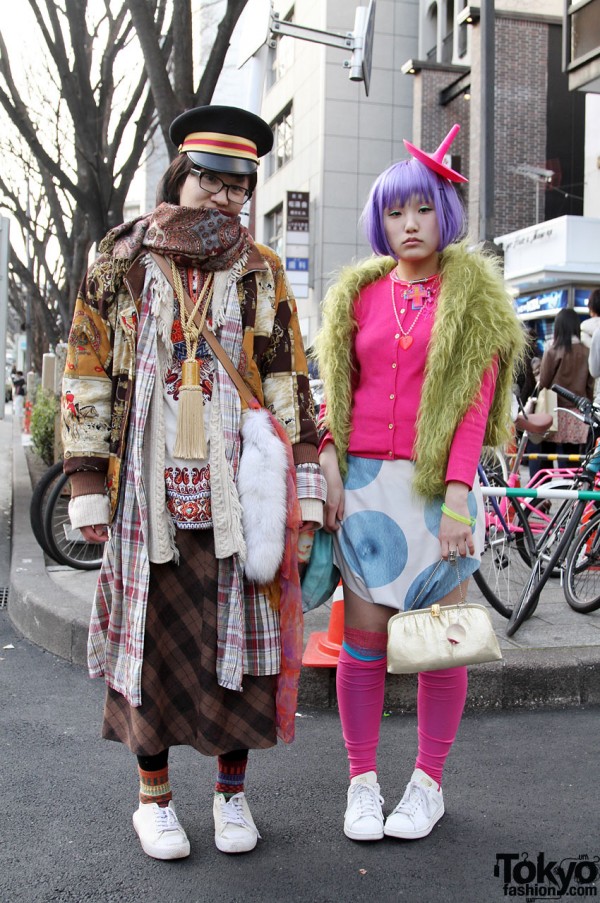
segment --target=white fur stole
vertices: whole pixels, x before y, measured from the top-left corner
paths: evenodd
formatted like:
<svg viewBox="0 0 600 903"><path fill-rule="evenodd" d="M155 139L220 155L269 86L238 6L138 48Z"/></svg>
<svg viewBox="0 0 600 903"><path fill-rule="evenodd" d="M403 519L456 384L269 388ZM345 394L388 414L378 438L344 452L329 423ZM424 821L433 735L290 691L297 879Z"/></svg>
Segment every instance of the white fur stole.
<svg viewBox="0 0 600 903"><path fill-rule="evenodd" d="M242 450L237 479L239 496L242 507L242 521L247 550L245 565L245 573L248 580L265 585L273 580L281 563L284 551L287 509L287 456L285 447L273 429L267 412L262 409L245 411L242 420Z"/></svg>

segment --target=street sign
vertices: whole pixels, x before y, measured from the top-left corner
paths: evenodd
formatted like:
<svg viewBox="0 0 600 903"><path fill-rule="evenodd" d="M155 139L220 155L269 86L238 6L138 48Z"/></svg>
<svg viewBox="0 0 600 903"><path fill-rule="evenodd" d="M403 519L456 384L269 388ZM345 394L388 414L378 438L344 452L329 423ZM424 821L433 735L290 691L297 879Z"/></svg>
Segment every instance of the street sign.
<svg viewBox="0 0 600 903"><path fill-rule="evenodd" d="M354 34L356 48L353 52L350 67L350 79L354 81L364 81L366 96L369 94L370 79L372 66L376 5L376 0L370 0L368 7L359 6L356 11Z"/></svg>
<svg viewBox="0 0 600 903"><path fill-rule="evenodd" d="M241 68L247 61L253 57L270 38L272 7L272 0L251 0L246 5L239 18L235 31L242 36L237 67Z"/></svg>

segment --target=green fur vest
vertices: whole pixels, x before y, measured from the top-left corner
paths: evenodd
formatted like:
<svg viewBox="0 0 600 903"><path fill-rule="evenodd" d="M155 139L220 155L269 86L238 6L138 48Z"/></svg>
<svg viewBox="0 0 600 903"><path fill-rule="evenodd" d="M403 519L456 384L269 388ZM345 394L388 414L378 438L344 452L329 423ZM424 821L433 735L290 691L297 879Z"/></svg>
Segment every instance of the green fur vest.
<svg viewBox="0 0 600 903"><path fill-rule="evenodd" d="M498 261L477 251L469 251L465 242L448 246L440 255L441 289L430 344L416 428L414 490L428 500L444 495L448 456L456 428L478 395L484 373L496 357L499 368L495 394L489 414L484 441L485 445L498 446L510 437L510 405L514 374L525 349L524 332L505 289ZM323 302L323 325L314 342L315 353L323 382L327 407L326 426L333 434L342 476L346 473L351 418L354 334L357 328L353 303L363 287L387 275L397 263L390 257L371 257L342 271L338 280L329 290Z"/></svg>

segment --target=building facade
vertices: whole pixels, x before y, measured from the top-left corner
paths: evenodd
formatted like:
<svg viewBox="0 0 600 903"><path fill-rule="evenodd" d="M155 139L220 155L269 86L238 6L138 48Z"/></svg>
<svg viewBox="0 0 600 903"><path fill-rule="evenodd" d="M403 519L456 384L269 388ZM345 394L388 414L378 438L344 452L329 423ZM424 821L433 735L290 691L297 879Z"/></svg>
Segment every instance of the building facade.
<svg viewBox="0 0 600 903"><path fill-rule="evenodd" d="M580 215L583 211L583 182L585 115L585 100L569 91L568 81L562 70L562 0L497 0L491 5L492 66L490 70L481 6L470 4L465 0L421 0L418 52L404 62L403 71L414 77L414 139L419 146L435 148L440 131L440 118L446 131L456 121L462 128L451 152L470 181L464 192L468 208L471 237L487 239L561 215ZM482 222L482 195L487 177L493 183L488 186L487 235ZM489 131L481 135L487 116ZM485 165L493 160L491 176Z"/></svg>
<svg viewBox="0 0 600 903"><path fill-rule="evenodd" d="M262 163L256 197L254 226L257 239L275 248L285 261L297 296L301 327L305 341L310 344L320 323L320 305L328 285L338 270L353 259L370 254L359 225L360 215L375 177L390 164L407 156L401 139L412 136L412 83L401 73L401 64L417 43L419 0L377 0L371 76L368 98L363 83L350 81L343 64L346 54L338 49L290 37L278 37L269 52L265 87L260 114L274 127L275 145L271 156ZM353 30L356 5L345 0L299 0L274 5L282 19L323 31L345 34ZM306 204L308 233L288 228L294 218L295 204Z"/></svg>

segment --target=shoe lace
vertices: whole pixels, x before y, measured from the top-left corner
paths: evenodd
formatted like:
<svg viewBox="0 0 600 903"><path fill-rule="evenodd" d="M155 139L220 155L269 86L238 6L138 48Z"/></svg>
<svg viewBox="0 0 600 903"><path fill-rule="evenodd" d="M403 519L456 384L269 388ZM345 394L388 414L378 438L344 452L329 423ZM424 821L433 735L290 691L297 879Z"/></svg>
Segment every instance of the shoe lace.
<svg viewBox="0 0 600 903"><path fill-rule="evenodd" d="M416 813L419 808L423 808L429 815L430 801L426 789L418 783L411 780L402 799L395 809L396 812L402 813L412 817Z"/></svg>
<svg viewBox="0 0 600 903"><path fill-rule="evenodd" d="M157 807L154 814L155 818L155 827L158 832L182 830L174 811L167 807Z"/></svg>
<svg viewBox="0 0 600 903"><path fill-rule="evenodd" d="M241 826L254 833L260 838L260 834L254 825L248 821L244 814L242 798L238 795L234 795L230 800L224 802L221 809L222 817L224 822Z"/></svg>
<svg viewBox="0 0 600 903"><path fill-rule="evenodd" d="M372 816L381 817L381 807L384 801L378 792L376 788L371 785L362 783L357 783L353 785L353 801L355 801L361 817L366 816Z"/></svg>

